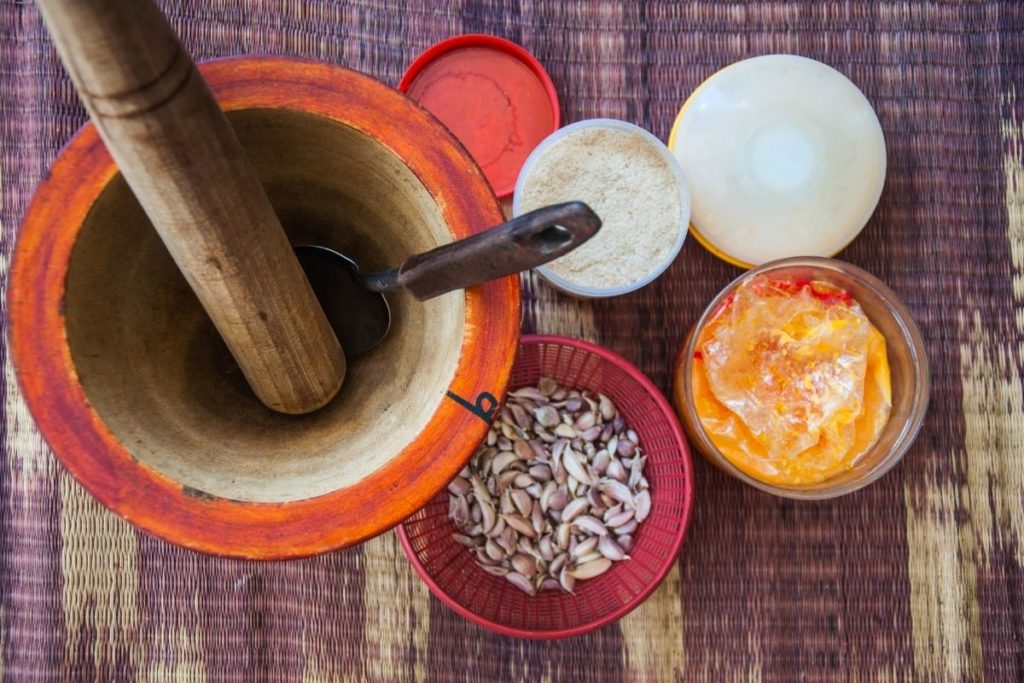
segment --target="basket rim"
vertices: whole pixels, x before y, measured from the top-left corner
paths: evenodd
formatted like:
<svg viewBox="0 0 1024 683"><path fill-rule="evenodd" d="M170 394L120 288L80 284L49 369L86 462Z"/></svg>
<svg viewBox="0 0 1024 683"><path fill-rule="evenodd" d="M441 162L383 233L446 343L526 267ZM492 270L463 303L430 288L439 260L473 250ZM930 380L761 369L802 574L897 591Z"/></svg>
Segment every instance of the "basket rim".
<svg viewBox="0 0 1024 683"><path fill-rule="evenodd" d="M472 622L489 630L508 636L526 639L559 639L582 635L616 622L644 602L658 587L678 560L678 556L689 525L692 511L694 478L693 466L689 445L675 411L663 394L643 372L628 360L607 349L587 341L571 337L556 335L529 334L521 336L519 348L544 344L559 344L592 353L622 369L648 393L657 405L681 450L684 475L683 509L680 524L663 564L643 589L628 602L597 619L565 629L528 629L504 625L486 618L470 610L449 596L426 570L412 547L403 522L396 527L396 532L407 559L433 595L458 614ZM446 492L445 488L438 495Z"/></svg>

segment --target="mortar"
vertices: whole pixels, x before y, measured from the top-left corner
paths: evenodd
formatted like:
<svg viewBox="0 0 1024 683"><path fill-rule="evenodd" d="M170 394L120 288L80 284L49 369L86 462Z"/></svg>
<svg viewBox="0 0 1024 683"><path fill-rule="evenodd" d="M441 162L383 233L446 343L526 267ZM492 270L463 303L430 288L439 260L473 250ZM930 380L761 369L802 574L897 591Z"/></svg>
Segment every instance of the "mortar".
<svg viewBox="0 0 1024 683"><path fill-rule="evenodd" d="M273 413L258 402L91 126L86 126L64 149L27 211L13 259L8 299L12 357L27 403L45 439L70 472L102 503L132 523L167 540L205 552L258 559L304 556L348 546L384 531L419 509L461 469L485 434L490 413L504 392L518 339L520 294L516 276L422 302L403 292L392 296L393 330L381 345L351 364L343 390L327 407L303 417ZM404 257L471 234L502 221L501 209L479 169L451 134L423 109L378 81L344 68L281 58L238 58L205 64L200 70L230 119L293 243L319 243L350 255L370 271L395 265Z"/></svg>

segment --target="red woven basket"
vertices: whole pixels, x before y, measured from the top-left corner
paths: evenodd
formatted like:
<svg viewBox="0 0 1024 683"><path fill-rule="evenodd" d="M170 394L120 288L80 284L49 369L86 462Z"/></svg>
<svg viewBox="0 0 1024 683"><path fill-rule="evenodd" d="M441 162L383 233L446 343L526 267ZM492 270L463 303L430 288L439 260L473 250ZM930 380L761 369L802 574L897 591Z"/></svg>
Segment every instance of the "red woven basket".
<svg viewBox="0 0 1024 683"><path fill-rule="evenodd" d="M536 383L541 376L551 377L568 387L598 391L610 397L635 431L648 458L644 472L650 483L652 506L650 515L637 529L630 560L616 562L606 574L577 584L575 596L554 590L529 597L503 579L483 572L475 563L473 554L450 538L456 527L448 517L448 493L444 490L398 528L399 539L412 565L437 597L465 618L501 634L525 638L561 638L582 634L618 620L645 600L669 571L678 554L690 516L693 478L689 449L673 409L651 381L628 361L595 345L575 339L553 336L524 336L521 341L509 386L511 390Z"/></svg>

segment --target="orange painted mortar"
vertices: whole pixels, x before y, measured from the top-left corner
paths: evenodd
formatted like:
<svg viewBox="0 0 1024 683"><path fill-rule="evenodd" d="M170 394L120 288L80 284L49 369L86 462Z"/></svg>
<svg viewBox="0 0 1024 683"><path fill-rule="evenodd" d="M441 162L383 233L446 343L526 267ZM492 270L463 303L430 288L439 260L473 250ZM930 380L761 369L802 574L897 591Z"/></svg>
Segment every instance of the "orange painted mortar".
<svg viewBox="0 0 1024 683"><path fill-rule="evenodd" d="M137 459L90 403L78 375L68 341L64 308L68 265L81 228L96 199L116 174L116 168L94 128L88 124L68 143L39 189L26 214L13 258L8 295L8 312L12 357L25 399L42 435L71 474L104 505L133 524L169 541L208 553L255 559L279 559L312 555L349 546L383 532L419 509L459 471L487 431L487 422L453 399L442 398L425 427L405 448L366 477L349 486L314 497L278 503L246 502L206 494L172 479ZM429 114L397 92L361 74L339 67L282 58L236 58L205 64L199 68L225 111L280 108L313 114L350 126L388 147L406 164L436 201L454 240L503 221L500 207L481 173L458 142ZM518 278L513 275L465 291L465 324L461 353L447 391L472 401L486 393L502 399L519 338L520 298Z"/></svg>

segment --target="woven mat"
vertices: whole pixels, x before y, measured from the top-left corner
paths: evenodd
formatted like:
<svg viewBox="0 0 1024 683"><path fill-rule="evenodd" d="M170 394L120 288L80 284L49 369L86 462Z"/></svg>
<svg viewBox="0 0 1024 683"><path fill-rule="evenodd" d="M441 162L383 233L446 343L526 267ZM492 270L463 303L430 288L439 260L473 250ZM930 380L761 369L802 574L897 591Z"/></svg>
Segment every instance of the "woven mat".
<svg viewBox="0 0 1024 683"><path fill-rule="evenodd" d="M561 0L406 3L395 0L174 0L163 5L196 59L242 53L294 54L357 68L393 85L415 55L437 40L462 32L491 32L523 44L547 66L559 91L566 121L604 115L636 122L664 138L684 97L706 76L732 61L764 53L792 52L820 59L840 69L862 88L878 111L888 142L889 175L879 209L865 231L841 256L877 274L901 295L921 323L932 365L934 389L925 429L901 465L870 488L831 503L794 503L759 494L697 461L698 486L692 527L675 569L649 601L623 621L588 636L561 642L522 642L494 635L463 620L434 599L408 567L392 532L351 550L304 561L264 565L215 559L172 547L132 528L97 505L58 465L32 426L5 357L0 485L0 669L5 679L158 680L624 680L841 679L1024 680L1024 165L1024 9L1019 3L829 2L650 2ZM0 0L0 116L3 273L27 202L51 161L86 117L29 2ZM525 328L596 340L637 363L667 392L675 349L704 304L739 271L719 262L690 239L669 273L638 294L590 305L563 298L534 280L526 282Z"/></svg>

